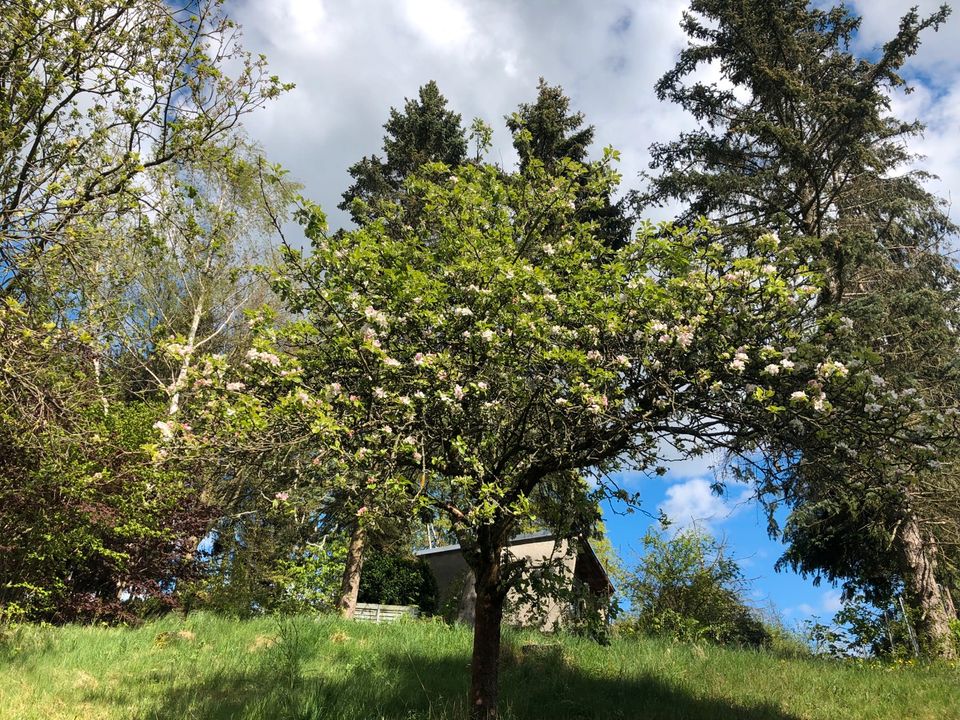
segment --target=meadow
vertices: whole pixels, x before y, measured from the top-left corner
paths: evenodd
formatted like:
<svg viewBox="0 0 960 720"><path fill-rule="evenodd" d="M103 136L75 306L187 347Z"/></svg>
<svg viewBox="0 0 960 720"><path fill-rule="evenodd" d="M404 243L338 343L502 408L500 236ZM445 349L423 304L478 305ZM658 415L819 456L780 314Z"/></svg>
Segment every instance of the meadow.
<svg viewBox="0 0 960 720"><path fill-rule="evenodd" d="M195 719L294 720L451 719L464 717L471 631L424 620L382 625L345 621L335 617L271 617L237 620L200 613L183 618L174 614L136 627L65 626L61 627L22 626L5 630L0 647L0 720L166 720ZM504 718L522 720L545 718L804 720L841 718L943 720L960 717L960 670L950 665L888 665L689 644L649 638L621 638L604 647L580 638L509 631L505 636L501 665L501 707Z"/></svg>

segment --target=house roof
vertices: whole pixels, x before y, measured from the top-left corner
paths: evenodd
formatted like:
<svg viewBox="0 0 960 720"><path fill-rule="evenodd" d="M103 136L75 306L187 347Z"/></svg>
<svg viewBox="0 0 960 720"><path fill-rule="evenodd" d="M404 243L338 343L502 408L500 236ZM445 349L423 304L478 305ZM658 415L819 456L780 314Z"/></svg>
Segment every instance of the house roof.
<svg viewBox="0 0 960 720"><path fill-rule="evenodd" d="M551 531L538 531L531 533L526 533L515 536L509 541L508 546L514 546L532 542L536 542L554 537ZM428 548L414 551L414 555L418 556L422 556L461 551L459 543L435 548Z"/></svg>
<svg viewBox="0 0 960 720"><path fill-rule="evenodd" d="M581 548L587 550L577 555L577 565L584 563L582 570L583 578L590 586L593 591L598 594L613 595L615 588L602 564L588 539L581 542Z"/></svg>
<svg viewBox="0 0 960 720"><path fill-rule="evenodd" d="M584 578L595 592L600 593L612 594L615 589L604 568L588 540L584 540L578 544L583 551L577 554L577 573L584 573ZM508 547L514 547L520 545L547 540L554 538L554 533L548 530L516 535L508 542ZM414 551L414 555L424 557L434 556L448 553L461 552L459 543L435 548L428 548Z"/></svg>

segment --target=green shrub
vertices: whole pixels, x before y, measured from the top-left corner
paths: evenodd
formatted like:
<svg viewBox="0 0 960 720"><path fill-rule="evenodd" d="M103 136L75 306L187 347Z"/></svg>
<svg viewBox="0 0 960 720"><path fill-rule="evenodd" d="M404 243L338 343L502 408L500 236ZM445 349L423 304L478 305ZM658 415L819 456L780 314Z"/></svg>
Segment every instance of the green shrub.
<svg viewBox="0 0 960 720"><path fill-rule="evenodd" d="M437 610L438 598L437 585L428 563L421 558L375 552L371 552L363 564L358 600L362 602L401 605L416 605L423 613L432 614Z"/></svg>
<svg viewBox="0 0 960 720"><path fill-rule="evenodd" d="M134 622L145 614L166 611L179 604L178 589L200 574L194 543L203 533L216 509L207 503L195 478L187 470L153 463L154 422L165 413L162 404L130 401L114 403L106 416L99 405L74 408L77 428L50 423L33 434L20 433L0 414L0 559L0 619L59 622L86 621Z"/></svg>
<svg viewBox="0 0 960 720"><path fill-rule="evenodd" d="M636 568L626 573L625 592L631 604L630 617L619 625L620 634L648 634L695 642L704 640L753 646L768 645L771 635L754 609L746 605L743 599L747 585L737 562L726 555L723 548L713 537L697 528L680 531L672 537L650 530L643 539L645 553Z"/></svg>
<svg viewBox="0 0 960 720"><path fill-rule="evenodd" d="M267 510L261 523L248 523L243 543L237 540L236 533L226 533L226 541L214 543L214 550L209 559L209 574L201 582L195 583L188 593L188 605L191 610L205 609L229 616L243 618L268 613L295 614L334 611L339 594L346 550L343 538L332 536L293 552L288 549L295 528L287 516Z"/></svg>

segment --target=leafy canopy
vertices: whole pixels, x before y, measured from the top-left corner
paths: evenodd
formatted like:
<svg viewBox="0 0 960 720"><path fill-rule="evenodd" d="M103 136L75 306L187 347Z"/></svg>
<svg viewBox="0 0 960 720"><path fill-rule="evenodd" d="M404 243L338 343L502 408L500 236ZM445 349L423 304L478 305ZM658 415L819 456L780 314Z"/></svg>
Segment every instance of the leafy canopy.
<svg viewBox="0 0 960 720"><path fill-rule="evenodd" d="M617 179L609 169L608 163L585 166L565 159L553 175L536 162L523 174L507 176L492 166L430 164L406 182L404 202L380 201L368 222L355 231L326 235L319 213L308 224L314 250L308 258L288 249L286 266L273 283L292 312L304 318L283 330L283 342L300 365L304 392L329 400L341 426L351 429L343 445L344 483L365 483L373 491L370 509L396 507L392 498L446 514L466 547L476 547L480 536L494 531L498 548L531 509L531 494L546 479L576 469L610 470L630 461L644 468L656 464L658 440L675 433L697 445L753 446L755 432L772 416L789 411L816 424L830 411L829 390L863 385L846 367L796 349L818 331L803 319L803 308L815 299L815 280L791 251L769 238L756 256L731 258L709 239L710 230L643 229L636 240L615 255L593 233L594 225L578 218L578 208L602 203Z"/></svg>

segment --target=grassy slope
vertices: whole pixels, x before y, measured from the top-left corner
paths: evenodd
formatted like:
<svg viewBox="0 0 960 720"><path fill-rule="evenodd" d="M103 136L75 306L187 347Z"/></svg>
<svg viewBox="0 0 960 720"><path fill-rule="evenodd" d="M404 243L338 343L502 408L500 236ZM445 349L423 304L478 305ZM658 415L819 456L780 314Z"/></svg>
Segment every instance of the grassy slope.
<svg viewBox="0 0 960 720"><path fill-rule="evenodd" d="M237 621L196 614L184 620L172 616L136 629L82 627L24 628L0 645L0 720L85 718L202 719L344 718L462 718L471 637L467 631L430 623L375 625L345 622L335 618ZM674 644L653 640L622 640L606 648L572 638L546 639L530 635L509 635L505 642L501 698L506 718L644 718L770 720L861 718L960 719L960 671L949 667L881 667L816 660L781 659L768 654ZM524 643L559 643L559 647L537 652L523 651Z"/></svg>

